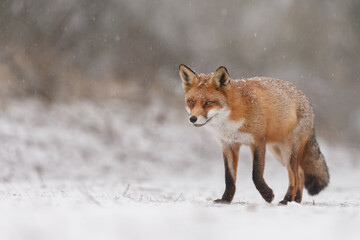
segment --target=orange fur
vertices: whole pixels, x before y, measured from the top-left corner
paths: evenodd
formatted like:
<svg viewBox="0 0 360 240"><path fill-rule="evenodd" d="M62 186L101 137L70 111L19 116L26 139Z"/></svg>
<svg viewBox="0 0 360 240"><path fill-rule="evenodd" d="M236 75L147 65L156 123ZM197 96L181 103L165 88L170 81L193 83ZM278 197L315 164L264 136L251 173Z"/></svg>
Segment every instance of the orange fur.
<svg viewBox="0 0 360 240"><path fill-rule="evenodd" d="M231 80L225 67L219 67L214 74L197 74L185 65L180 65L179 70L185 92L185 99L190 115L189 121L196 126L205 126L214 133L222 145L225 163L226 172L230 177L226 176L226 190L221 201L231 201L236 187L230 181L235 181L238 153L241 144L250 145L253 152L253 177L255 185L266 201L271 202L273 198L272 190L267 186L263 177L265 162L265 144L271 144L270 149L280 162L287 167L289 176L289 187L282 203L295 200L300 201L304 184L310 186L303 178L309 176L316 178L310 166L320 165L323 171L318 179L317 185L312 185L314 192L325 187L328 181L327 167L320 152L315 150L317 145L313 130L313 120L314 116L312 108L307 97L290 82L271 78L260 77L249 79ZM314 163L309 162L309 158L314 158ZM315 147L310 146L310 141ZM303 155L306 149L306 157Z"/></svg>

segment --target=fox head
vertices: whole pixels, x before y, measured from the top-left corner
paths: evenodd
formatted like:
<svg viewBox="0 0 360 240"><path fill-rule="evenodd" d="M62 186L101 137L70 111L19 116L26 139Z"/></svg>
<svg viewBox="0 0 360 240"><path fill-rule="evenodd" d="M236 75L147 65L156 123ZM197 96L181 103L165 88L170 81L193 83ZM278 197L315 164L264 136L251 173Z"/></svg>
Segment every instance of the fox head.
<svg viewBox="0 0 360 240"><path fill-rule="evenodd" d="M217 69L215 73L206 75L204 74L198 74L185 65L181 64L179 67L179 73L182 80L182 85L185 92L185 98L186 108L189 114L189 122L197 127L203 126L214 119L218 118L222 118L226 108L226 95L230 85L230 78L226 68L222 66Z"/></svg>

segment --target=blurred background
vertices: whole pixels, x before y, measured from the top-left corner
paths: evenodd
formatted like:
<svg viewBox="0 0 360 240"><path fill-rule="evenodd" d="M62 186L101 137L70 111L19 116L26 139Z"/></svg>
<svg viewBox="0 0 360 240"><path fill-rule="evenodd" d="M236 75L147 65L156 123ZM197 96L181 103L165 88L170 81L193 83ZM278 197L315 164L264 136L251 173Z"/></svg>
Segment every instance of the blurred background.
<svg viewBox="0 0 360 240"><path fill-rule="evenodd" d="M217 1L121 0L88 1L84 0L1 0L0 5L0 98L3 105L15 99L37 99L43 103L71 102L85 99L95 101L118 99L142 111L157 103L166 109L183 113L183 96L177 66L182 62L199 72L214 72L219 65L226 65L232 78L263 76L275 77L293 82L309 96L314 107L316 116L316 129L321 136L330 142L358 146L360 142L360 55L360 2L355 0L333 1L312 1L288 0L266 1ZM158 118L162 119L166 113L162 112ZM186 124L185 117L182 122Z"/></svg>

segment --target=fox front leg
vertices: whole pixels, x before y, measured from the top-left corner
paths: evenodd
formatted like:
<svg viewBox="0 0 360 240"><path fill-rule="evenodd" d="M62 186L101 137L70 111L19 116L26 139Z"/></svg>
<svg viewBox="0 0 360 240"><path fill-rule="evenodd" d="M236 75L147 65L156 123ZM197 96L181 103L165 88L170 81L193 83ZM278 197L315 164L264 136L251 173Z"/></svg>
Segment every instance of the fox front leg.
<svg viewBox="0 0 360 240"><path fill-rule="evenodd" d="M235 143L232 144L224 143L222 145L223 152L223 156L225 171L225 181L226 187L221 199L218 199L213 202L216 203L223 203L227 204L231 203L232 200L234 196L236 188L236 175L240 145L241 144Z"/></svg>

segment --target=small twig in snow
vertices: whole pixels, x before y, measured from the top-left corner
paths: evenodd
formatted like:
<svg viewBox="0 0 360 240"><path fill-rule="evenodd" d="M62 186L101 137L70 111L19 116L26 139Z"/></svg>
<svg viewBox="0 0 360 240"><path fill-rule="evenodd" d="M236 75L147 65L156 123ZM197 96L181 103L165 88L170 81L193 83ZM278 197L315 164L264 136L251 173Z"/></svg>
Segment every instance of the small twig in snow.
<svg viewBox="0 0 360 240"><path fill-rule="evenodd" d="M125 196L129 189L130 188L130 184L128 184L125 190L122 195Z"/></svg>
<svg viewBox="0 0 360 240"><path fill-rule="evenodd" d="M83 189L80 189L80 192L84 194L83 195L87 197L87 199L99 206L101 206L100 202L95 199L89 192L86 186L84 185L83 184Z"/></svg>
<svg viewBox="0 0 360 240"><path fill-rule="evenodd" d="M179 200L182 195L182 193L180 193L180 194L176 200L174 201L177 202Z"/></svg>

